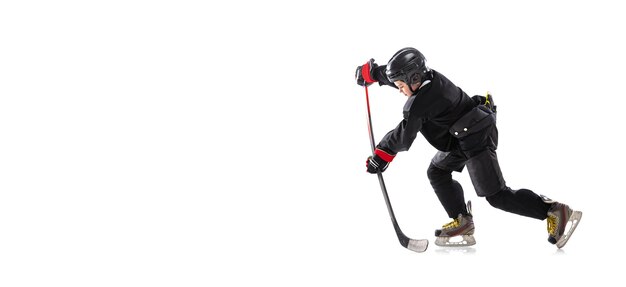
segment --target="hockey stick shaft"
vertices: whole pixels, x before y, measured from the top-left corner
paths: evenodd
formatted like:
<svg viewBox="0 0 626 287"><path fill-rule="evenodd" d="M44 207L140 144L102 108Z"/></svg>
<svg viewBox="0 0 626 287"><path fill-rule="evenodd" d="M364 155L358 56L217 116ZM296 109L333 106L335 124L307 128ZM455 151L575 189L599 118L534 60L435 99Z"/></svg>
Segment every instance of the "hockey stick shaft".
<svg viewBox="0 0 626 287"><path fill-rule="evenodd" d="M379 170L377 174L380 185L387 208L395 231L398 238L402 246L416 252L424 252L428 245L428 241L424 239L418 240L414 240L407 237L401 230L397 222L393 209L391 205L385 183L381 172ZM372 153L372 157L374 155L375 147L375 142L373 132L368 87L365 85L366 101L367 105L368 127L369 134Z"/></svg>

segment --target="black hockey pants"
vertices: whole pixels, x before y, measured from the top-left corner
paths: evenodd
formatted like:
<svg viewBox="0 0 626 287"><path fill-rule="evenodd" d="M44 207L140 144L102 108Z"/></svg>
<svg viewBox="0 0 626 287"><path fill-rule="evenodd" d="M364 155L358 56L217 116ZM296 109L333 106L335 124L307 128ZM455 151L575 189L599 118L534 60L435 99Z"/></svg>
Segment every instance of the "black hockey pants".
<svg viewBox="0 0 626 287"><path fill-rule="evenodd" d="M463 190L460 184L452 178L452 171L461 172L466 165L472 182L478 196L485 197L492 206L505 211L542 220L546 218L550 205L543 202L540 196L528 189L513 190L506 185L500 169L496 153L498 137L498 133L495 121L478 131L459 139L459 144L450 152L438 152L432 160L427 172L431 184L437 196L450 218L455 218L460 214L467 214Z"/></svg>

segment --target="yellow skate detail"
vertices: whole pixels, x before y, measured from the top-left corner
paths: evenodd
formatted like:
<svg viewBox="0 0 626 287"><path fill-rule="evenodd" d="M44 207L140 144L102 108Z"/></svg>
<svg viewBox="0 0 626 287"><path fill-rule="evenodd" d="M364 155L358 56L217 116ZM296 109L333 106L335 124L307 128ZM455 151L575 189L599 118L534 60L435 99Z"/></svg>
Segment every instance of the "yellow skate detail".
<svg viewBox="0 0 626 287"><path fill-rule="evenodd" d="M453 221L442 226L443 229L446 229L455 228L459 226L460 226L460 221L458 219L454 219Z"/></svg>
<svg viewBox="0 0 626 287"><path fill-rule="evenodd" d="M556 236L558 223L558 218L555 216L549 215L547 219L547 230L550 235Z"/></svg>

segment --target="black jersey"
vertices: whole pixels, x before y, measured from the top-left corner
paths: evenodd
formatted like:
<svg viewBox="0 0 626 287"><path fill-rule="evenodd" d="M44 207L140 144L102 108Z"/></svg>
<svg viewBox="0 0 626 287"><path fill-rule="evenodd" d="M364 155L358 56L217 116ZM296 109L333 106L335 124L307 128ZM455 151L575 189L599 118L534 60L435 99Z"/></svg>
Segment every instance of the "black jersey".
<svg viewBox="0 0 626 287"><path fill-rule="evenodd" d="M449 151L457 144L457 140L449 133L450 127L460 118L476 105L466 93L437 71L431 70L430 79L425 81L415 94L408 98L403 111L403 119L396 128L387 133L378 144L379 148L395 153L408 150L420 131L425 138L432 146L441 151ZM386 66L382 65L375 69L374 75L381 85L388 85L397 89L394 83L388 80L384 72Z"/></svg>

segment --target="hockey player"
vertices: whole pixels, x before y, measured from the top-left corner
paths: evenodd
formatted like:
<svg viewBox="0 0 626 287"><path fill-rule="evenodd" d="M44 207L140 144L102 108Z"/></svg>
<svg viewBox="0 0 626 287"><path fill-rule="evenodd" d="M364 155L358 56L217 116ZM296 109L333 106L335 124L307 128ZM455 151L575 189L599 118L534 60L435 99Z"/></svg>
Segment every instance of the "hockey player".
<svg viewBox="0 0 626 287"><path fill-rule="evenodd" d="M403 112L403 118L396 128L387 133L377 145L374 154L367 159L366 166L369 173L384 172L398 152L407 151L419 132L438 151L433 158L427 171L427 175L434 190L443 207L452 221L435 230L436 244L440 246L467 246L475 244L474 234L474 225L470 202L465 203L463 190L460 184L452 178L452 171L461 172L466 166L477 195L485 198L494 207L508 212L541 220L547 219L549 237L548 241L560 248L565 245L581 218L582 212L572 210L568 205L551 200L528 189L514 190L507 186L502 175L496 154L498 142L498 132L496 126L496 107L491 95L470 97L442 74L426 66L426 58L416 48L403 48L393 55L386 65L377 65L372 59L357 68L355 77L358 85L367 86L376 82L396 88L407 97ZM459 236L462 241L450 240ZM567 222L571 222L570 227L566 231Z"/></svg>

